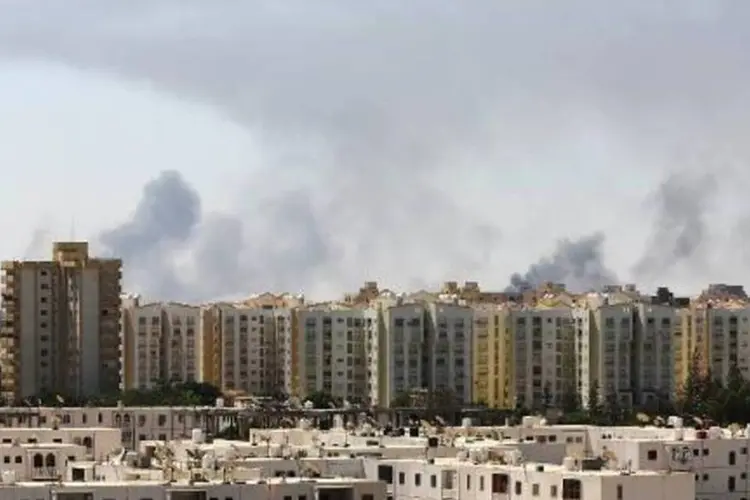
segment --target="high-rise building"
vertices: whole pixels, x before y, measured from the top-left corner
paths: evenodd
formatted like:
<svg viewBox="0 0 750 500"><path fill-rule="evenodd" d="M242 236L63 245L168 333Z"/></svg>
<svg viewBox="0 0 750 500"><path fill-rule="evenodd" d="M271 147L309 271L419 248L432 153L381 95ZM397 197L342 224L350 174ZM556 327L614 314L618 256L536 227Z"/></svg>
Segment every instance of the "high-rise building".
<svg viewBox="0 0 750 500"><path fill-rule="evenodd" d="M579 376L577 382L581 401L584 407L588 407L591 402L589 397L596 395L600 402L616 403L624 408L631 407L635 400L634 396L635 384L633 378L634 342L634 319L636 312L635 304L632 299L620 299L608 293L600 294L591 293L581 299L580 304L573 311L577 335L575 346Z"/></svg>
<svg viewBox="0 0 750 500"><path fill-rule="evenodd" d="M495 408L507 408L513 406L512 368L513 353L512 317L510 308L504 305L486 304L478 304L474 306L473 345L473 402Z"/></svg>
<svg viewBox="0 0 750 500"><path fill-rule="evenodd" d="M515 405L536 409L558 407L563 404L565 396L577 393L576 381L575 334L573 326L572 309L569 303L561 302L555 298L550 297L548 302L539 302L531 306L516 307L512 311L510 323L513 344L512 357L512 386Z"/></svg>
<svg viewBox="0 0 750 500"><path fill-rule="evenodd" d="M677 382L675 378L675 340L681 329L679 310L670 304L642 303L636 304L634 319L634 334L632 368L634 403L646 407L658 408L659 403L671 400L677 389Z"/></svg>
<svg viewBox="0 0 750 500"><path fill-rule="evenodd" d="M201 380L215 385L225 391L232 391L255 395L292 394L294 376L292 359L296 346L294 337L297 321L296 308L304 303L304 298L300 296L264 294L239 303L220 303L204 307L201 317L201 326L203 351L201 355Z"/></svg>
<svg viewBox="0 0 750 500"><path fill-rule="evenodd" d="M420 389L438 399L434 404L449 403L443 398L449 398L451 402L469 403L472 399L474 370L472 354L473 332L473 309L446 296L435 296L421 293L410 296L383 296L378 302L380 321L378 348L378 401L384 406L390 405L396 398Z"/></svg>
<svg viewBox="0 0 750 500"><path fill-rule="evenodd" d="M53 244L52 258L47 261L2 261L3 322L0 331L0 391L4 397L17 400L44 393L75 397L82 397L116 392L120 385L120 326L121 260L90 257L87 242L58 242Z"/></svg>
<svg viewBox="0 0 750 500"><path fill-rule="evenodd" d="M124 296L122 302L122 380L124 389L151 389L162 383L173 382L198 381L200 377L200 364L202 348L202 340L200 328L201 307L177 303L155 303L141 304L139 296Z"/></svg>
<svg viewBox="0 0 750 500"><path fill-rule="evenodd" d="M296 394L302 398L316 392L323 392L342 400L364 403L378 403L372 400L371 366L368 357L373 350L371 344L373 337L377 336L378 320L377 310L364 306L332 303L305 306L297 312L298 318L297 345L295 362Z"/></svg>

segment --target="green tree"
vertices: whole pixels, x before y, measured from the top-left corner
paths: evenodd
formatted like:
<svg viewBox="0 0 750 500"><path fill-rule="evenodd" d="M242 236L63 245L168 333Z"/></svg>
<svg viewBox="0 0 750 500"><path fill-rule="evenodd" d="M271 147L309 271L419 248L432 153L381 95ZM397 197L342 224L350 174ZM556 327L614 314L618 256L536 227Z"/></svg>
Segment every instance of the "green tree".
<svg viewBox="0 0 750 500"><path fill-rule="evenodd" d="M407 408L411 406L411 399L410 395L406 392L401 392L395 396L391 402L390 407L393 408Z"/></svg>
<svg viewBox="0 0 750 500"><path fill-rule="evenodd" d="M573 382L565 385L565 389L561 397L561 408L565 414L581 412L581 402L580 397Z"/></svg>
<svg viewBox="0 0 750 500"><path fill-rule="evenodd" d="M324 392L320 391L316 391L308 395L305 399L305 401L310 401L315 409L328 409L334 406L338 406L337 401L333 398L331 394Z"/></svg>
<svg viewBox="0 0 750 500"><path fill-rule="evenodd" d="M599 385L597 379L591 382L589 389L587 413L589 414L590 418L599 418L602 414L603 410L600 398Z"/></svg>

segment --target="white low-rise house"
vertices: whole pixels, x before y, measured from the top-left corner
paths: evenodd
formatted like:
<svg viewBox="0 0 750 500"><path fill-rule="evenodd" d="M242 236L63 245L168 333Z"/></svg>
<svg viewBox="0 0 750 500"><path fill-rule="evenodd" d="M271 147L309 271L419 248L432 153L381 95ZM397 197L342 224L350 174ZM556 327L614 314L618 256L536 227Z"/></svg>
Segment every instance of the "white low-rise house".
<svg viewBox="0 0 750 500"><path fill-rule="evenodd" d="M48 499L57 500L238 500L385 500L385 486L382 482L359 479L337 478L314 479L294 478L279 478L238 483L204 482L171 482L134 480L130 481L73 481L50 484L7 482L0 484L0 498L7 500Z"/></svg>
<svg viewBox="0 0 750 500"><path fill-rule="evenodd" d="M648 471L587 470L572 458L567 458L563 465L555 465L513 460L509 463L472 459L468 456L460 459L440 459L424 461L406 460L385 460L368 464L368 476L386 482L389 497L395 500L424 499L456 499L469 498L479 500L533 500L550 499L573 500L622 500L635 499L652 500L671 499L678 500L695 498L695 483L691 474Z"/></svg>
<svg viewBox="0 0 750 500"><path fill-rule="evenodd" d="M0 410L0 429L21 427L32 428L38 426L55 426L63 428L103 427L121 429L122 446L132 449L137 449L139 442L149 440L168 440L188 437L192 429L203 427L206 422L204 412L212 407L121 407L48 407L14 408L4 414Z"/></svg>
<svg viewBox="0 0 750 500"><path fill-rule="evenodd" d="M120 430L111 428L88 427L82 428L35 428L0 428L0 446L4 449L11 450L16 447L21 446L73 445L71 455L78 458L102 460L115 450L121 448Z"/></svg>

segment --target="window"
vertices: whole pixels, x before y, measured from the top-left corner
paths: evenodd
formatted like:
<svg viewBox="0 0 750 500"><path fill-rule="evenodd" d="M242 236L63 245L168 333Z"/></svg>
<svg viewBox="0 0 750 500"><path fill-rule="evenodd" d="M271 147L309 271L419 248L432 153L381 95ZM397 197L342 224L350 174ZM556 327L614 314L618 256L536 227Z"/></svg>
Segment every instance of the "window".
<svg viewBox="0 0 750 500"><path fill-rule="evenodd" d="M16 456L15 458L15 462L16 464L20 464L24 461L23 460L22 456Z"/></svg>
<svg viewBox="0 0 750 500"><path fill-rule="evenodd" d="M467 490L471 490L471 475L467 474L466 477L466 488Z"/></svg>
<svg viewBox="0 0 750 500"><path fill-rule="evenodd" d="M558 486L556 485L551 485L550 490L550 497L553 498L557 498L558 488Z"/></svg>
<svg viewBox="0 0 750 500"><path fill-rule="evenodd" d="M393 484L393 467L388 465L378 465L378 480L384 482L388 484Z"/></svg>
<svg viewBox="0 0 750 500"><path fill-rule="evenodd" d="M735 465L736 463L736 454L734 451L730 451L732 452L729 452L729 458L728 456L729 465Z"/></svg>
<svg viewBox="0 0 750 500"><path fill-rule="evenodd" d="M624 496L623 493L623 485L619 484L617 486L617 497L616 495L617 500L623 500Z"/></svg>
<svg viewBox="0 0 750 500"><path fill-rule="evenodd" d="M430 486L433 488L437 488L437 476L433 474L430 478Z"/></svg>
<svg viewBox="0 0 750 500"><path fill-rule="evenodd" d="M405 473L401 472L399 472L399 484L401 485L405 484Z"/></svg>
<svg viewBox="0 0 750 500"><path fill-rule="evenodd" d="M522 484L520 481L516 481L515 484L515 494L517 495L521 495L522 493Z"/></svg>
<svg viewBox="0 0 750 500"><path fill-rule="evenodd" d="M734 492L736 488L736 481L734 476L729 476L728 479L728 489L730 492Z"/></svg>
<svg viewBox="0 0 750 500"><path fill-rule="evenodd" d="M480 475L479 480L479 489L480 491L484 491L485 485L485 477Z"/></svg>
<svg viewBox="0 0 750 500"><path fill-rule="evenodd" d="M283 498L283 500L292 500L292 496L290 495L285 495Z"/></svg>
<svg viewBox="0 0 750 500"><path fill-rule="evenodd" d="M508 493L509 480L509 476L506 474L499 474L497 473L492 475L492 492L493 494L497 493L506 494Z"/></svg>
<svg viewBox="0 0 750 500"><path fill-rule="evenodd" d="M9 464L11 461L9 456L4 456L3 458L3 462L7 464Z"/></svg>
<svg viewBox="0 0 750 500"><path fill-rule="evenodd" d="M361 500L374 500L374 496L371 494L362 494L361 496Z"/></svg>
<svg viewBox="0 0 750 500"><path fill-rule="evenodd" d="M581 481L577 479L563 479L562 490L562 497L567 500L581 500L582 488Z"/></svg>
<svg viewBox="0 0 750 500"><path fill-rule="evenodd" d="M415 486L421 486L421 474L417 473L414 476L414 482Z"/></svg>
<svg viewBox="0 0 750 500"><path fill-rule="evenodd" d="M533 485L532 483L532 496L539 496L540 492L540 486L538 483L534 483Z"/></svg>

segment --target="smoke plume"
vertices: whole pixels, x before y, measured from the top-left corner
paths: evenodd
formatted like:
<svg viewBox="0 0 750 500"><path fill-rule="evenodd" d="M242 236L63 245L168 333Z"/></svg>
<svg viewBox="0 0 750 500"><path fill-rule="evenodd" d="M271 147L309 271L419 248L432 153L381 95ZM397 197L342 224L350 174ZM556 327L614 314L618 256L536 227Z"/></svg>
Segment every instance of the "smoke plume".
<svg viewBox="0 0 750 500"><path fill-rule="evenodd" d="M634 275L644 278L652 278L665 272L682 263L688 262L700 256L701 247L707 243L708 224L706 217L717 192L718 182L713 172L694 173L686 172L679 175L673 174L666 178L658 187L649 200L656 213L655 220L646 250L635 265Z"/></svg>
<svg viewBox="0 0 750 500"><path fill-rule="evenodd" d="M596 291L607 285L617 284L618 280L614 272L606 267L603 261L603 252L604 234L597 233L574 240L564 239L558 242L551 256L543 258L531 265L524 274L516 273L511 276L510 285L506 288L506 292L521 292L535 288L546 283L564 284L568 290L575 292Z"/></svg>
<svg viewBox="0 0 750 500"><path fill-rule="evenodd" d="M747 51L749 2L698 1L612 4L579 0L559 4L478 0L468 5L437 1L359 3L342 0L315 2L144 0L119 4L79 0L39 2L6 1L0 9L0 57L53 61L120 79L143 82L167 94L206 104L238 123L272 152L263 168L249 171L243 190L250 193L236 209L222 214L202 207L197 193L177 173L163 173L143 189L143 199L128 221L101 234L101 243L125 259L128 283L163 298L201 298L268 289L337 294L365 279L380 279L396 285L466 276L490 282L507 249L520 243L505 237L504 221L517 214L502 213L493 202L492 186L525 172L547 185L550 172L568 172L558 194L575 198L578 187L597 170L591 163L650 165L628 174L635 178L670 165L675 153L691 149L697 137L709 145L727 145L740 156L749 159L744 143L749 97ZM678 177L668 180L660 191L653 238L635 273L650 274L676 259L691 259L704 237L702 215L709 207L706 199ZM570 288L587 289L616 281L615 273L603 263L601 232L579 240L562 239L553 253L511 279L514 288L550 281L567 281ZM561 161L559 153L578 143L585 151L594 134L604 136L612 151L588 161ZM459 174L486 190L479 194L455 181ZM284 164L288 157L300 159L298 168ZM565 236L569 227L550 234L550 239ZM602 193L614 187L605 181L599 188Z"/></svg>

